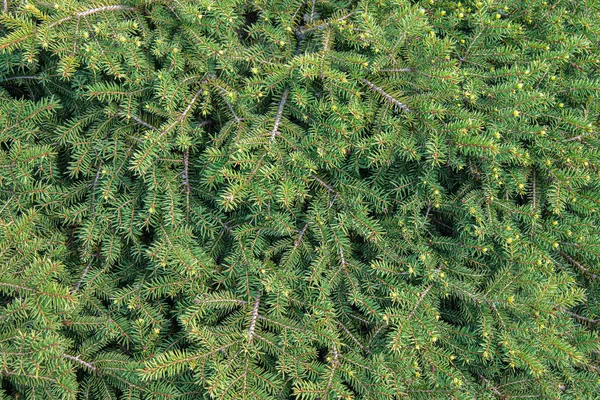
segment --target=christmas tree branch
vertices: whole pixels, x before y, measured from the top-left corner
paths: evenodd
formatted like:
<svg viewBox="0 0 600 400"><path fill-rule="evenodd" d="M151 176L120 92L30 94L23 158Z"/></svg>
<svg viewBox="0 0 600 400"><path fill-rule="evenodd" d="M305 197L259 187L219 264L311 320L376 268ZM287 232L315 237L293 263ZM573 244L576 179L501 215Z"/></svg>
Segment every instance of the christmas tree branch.
<svg viewBox="0 0 600 400"><path fill-rule="evenodd" d="M336 193L334 189L330 186L327 184L317 176L314 174L312 174L311 177L324 187L326 188L328 192L332 193Z"/></svg>
<svg viewBox="0 0 600 400"><path fill-rule="evenodd" d="M300 232L298 237L295 241L294 244L294 250L298 247L301 242L304 235L307 229L308 225L308 223L306 223Z"/></svg>
<svg viewBox="0 0 600 400"><path fill-rule="evenodd" d="M190 205L190 195L189 170L189 151L187 148L184 153L184 167L183 176L185 188L186 198L186 221L189 221Z"/></svg>
<svg viewBox="0 0 600 400"><path fill-rule="evenodd" d="M90 260L87 265L82 274L79 280L72 291L71 290L71 294L75 293L78 291L79 291L81 284L82 286L83 281L85 278L91 267L92 263L92 261Z"/></svg>
<svg viewBox="0 0 600 400"><path fill-rule="evenodd" d="M327 386L324 392L324 398L328 398L328 394L332 386L333 378L336 370L339 364L338 357L339 359L339 354L337 350L337 347L334 343L333 348L333 358L331 362L331 369L329 377Z"/></svg>
<svg viewBox="0 0 600 400"><path fill-rule="evenodd" d="M79 355L75 357L67 354L63 354L64 357L71 360L76 362L84 366L93 371L95 371L98 369L91 363L89 363L80 359L79 356Z"/></svg>
<svg viewBox="0 0 600 400"><path fill-rule="evenodd" d="M275 121L273 129L271 132L271 136L270 140L273 141L275 137L278 133L278 130L283 112L284 107L288 97L289 89L287 86L282 96L277 113L275 119Z"/></svg>
<svg viewBox="0 0 600 400"><path fill-rule="evenodd" d="M411 72L415 71L411 68L399 68L397 69L381 69L376 72Z"/></svg>
<svg viewBox="0 0 600 400"><path fill-rule="evenodd" d="M592 279L596 279L597 275L593 273L592 273L586 268L567 254L562 251L558 252L565 258L580 269L583 273L587 275Z"/></svg>
<svg viewBox="0 0 600 400"><path fill-rule="evenodd" d="M135 122L147 128L158 132L160 129L142 120L138 117L134 115L128 115L121 111L119 114L121 116L132 119Z"/></svg>
<svg viewBox="0 0 600 400"><path fill-rule="evenodd" d="M252 343L254 336L255 329L257 320L258 320L259 315L260 295L258 295L255 301L252 313L252 316L250 326L248 330L248 343Z"/></svg>
<svg viewBox="0 0 600 400"><path fill-rule="evenodd" d="M397 106L399 108L407 112L411 112L411 111L408 107L408 106L402 103L386 92L381 88L372 83L366 79L363 78L362 81L364 83L371 88L371 89L379 94L385 98L388 102L393 104Z"/></svg>
<svg viewBox="0 0 600 400"><path fill-rule="evenodd" d="M501 399L507 399L507 397L502 394L499 390L499 389L492 385L491 385L490 381L483 376L484 375L479 374L479 377L488 385L489 385L491 390Z"/></svg>
<svg viewBox="0 0 600 400"><path fill-rule="evenodd" d="M47 28L52 28L56 26L74 18L75 17L80 18L95 14L100 12L109 11L116 11L120 10L127 11L133 11L136 9L133 7L122 5L109 5L107 6L99 7L86 10L79 12L72 16L66 17L50 24Z"/></svg>
<svg viewBox="0 0 600 400"><path fill-rule="evenodd" d="M536 206L536 171L535 166L532 170L532 208L535 212Z"/></svg>
<svg viewBox="0 0 600 400"><path fill-rule="evenodd" d="M586 317L580 315L572 312L564 308L561 310L566 313L579 320L587 322L594 324L600 324L600 319L593 319Z"/></svg>

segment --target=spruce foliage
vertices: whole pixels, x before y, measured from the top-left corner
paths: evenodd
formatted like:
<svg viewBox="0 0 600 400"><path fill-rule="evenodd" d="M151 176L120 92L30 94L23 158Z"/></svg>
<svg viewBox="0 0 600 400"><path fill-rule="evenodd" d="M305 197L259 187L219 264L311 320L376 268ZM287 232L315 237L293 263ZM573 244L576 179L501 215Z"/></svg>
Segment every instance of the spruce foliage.
<svg viewBox="0 0 600 400"><path fill-rule="evenodd" d="M594 399L600 392L600 288L600 138L600 2L596 0L463 0L3 0L0 32L0 399L295 399Z"/></svg>

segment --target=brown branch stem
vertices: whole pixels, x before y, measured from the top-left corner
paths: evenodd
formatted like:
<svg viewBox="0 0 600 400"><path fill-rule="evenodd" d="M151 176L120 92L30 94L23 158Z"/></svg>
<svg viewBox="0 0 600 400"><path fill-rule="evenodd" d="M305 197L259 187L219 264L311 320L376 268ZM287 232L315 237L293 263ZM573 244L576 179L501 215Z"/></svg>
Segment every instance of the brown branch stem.
<svg viewBox="0 0 600 400"><path fill-rule="evenodd" d="M272 141L274 140L276 135L279 133L278 130L283 112L284 107L288 97L289 92L289 88L286 88L282 96L276 116L274 126L272 132L271 130L271 135L270 140Z"/></svg>
<svg viewBox="0 0 600 400"><path fill-rule="evenodd" d="M258 295L255 301L252 313L252 316L250 326L248 332L248 343L252 343L256 326L256 322L257 322L259 315L260 295Z"/></svg>

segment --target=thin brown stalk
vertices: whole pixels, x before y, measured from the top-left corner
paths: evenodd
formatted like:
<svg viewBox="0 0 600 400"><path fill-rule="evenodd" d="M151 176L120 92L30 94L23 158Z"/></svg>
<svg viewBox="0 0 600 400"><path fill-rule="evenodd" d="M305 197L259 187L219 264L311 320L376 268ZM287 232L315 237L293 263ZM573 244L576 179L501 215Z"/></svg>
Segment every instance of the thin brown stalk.
<svg viewBox="0 0 600 400"><path fill-rule="evenodd" d="M189 169L189 150L186 149L185 153L184 154L184 170L183 175L185 188L186 198L186 220L189 221L190 205L190 194Z"/></svg>
<svg viewBox="0 0 600 400"><path fill-rule="evenodd" d="M133 7L122 5L109 5L107 6L99 7L86 10L79 12L74 15L63 18L50 24L47 28L51 28L62 23L72 19L75 17L80 18L95 14L100 12L109 11L116 11L120 10L127 11L132 11L136 9Z"/></svg>
<svg viewBox="0 0 600 400"><path fill-rule="evenodd" d="M582 272L583 273L587 275L592 279L596 279L597 275L593 273L592 273L586 268L567 254L560 250L560 254L574 265L578 267Z"/></svg>
<svg viewBox="0 0 600 400"><path fill-rule="evenodd" d="M386 99L387 102L395 105L399 108L407 112L408 112L412 111L408 108L408 106L402 103L386 92L381 88L372 83L366 79L362 79L362 82L366 84L370 88L374 91L376 92Z"/></svg>
<svg viewBox="0 0 600 400"><path fill-rule="evenodd" d="M64 357L71 360L76 362L84 366L93 371L96 371L97 369L93 364L82 360L79 357L79 355L75 357L75 356L70 355L66 354L63 354L63 358Z"/></svg>
<svg viewBox="0 0 600 400"><path fill-rule="evenodd" d="M271 132L271 136L270 140L272 141L276 138L274 137L279 133L278 130L283 112L284 107L288 97L289 92L289 88L286 88L282 96L282 98L280 102L277 114L276 114L274 126L272 131Z"/></svg>
<svg viewBox="0 0 600 400"><path fill-rule="evenodd" d="M252 343L256 326L256 322L257 322L259 315L260 295L258 295L255 301L254 307L253 308L251 321L250 326L248 332L248 339L249 343Z"/></svg>

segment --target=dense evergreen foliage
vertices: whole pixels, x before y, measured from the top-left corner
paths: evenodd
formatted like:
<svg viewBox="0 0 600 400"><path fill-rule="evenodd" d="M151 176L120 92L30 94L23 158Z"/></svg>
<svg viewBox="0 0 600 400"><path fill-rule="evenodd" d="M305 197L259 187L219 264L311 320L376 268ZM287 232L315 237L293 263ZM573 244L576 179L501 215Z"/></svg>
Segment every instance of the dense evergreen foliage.
<svg viewBox="0 0 600 400"><path fill-rule="evenodd" d="M600 2L596 0L426 0L3 0L0 27L0 396L4 399L523 399L594 399L600 392L600 288L600 137Z"/></svg>

